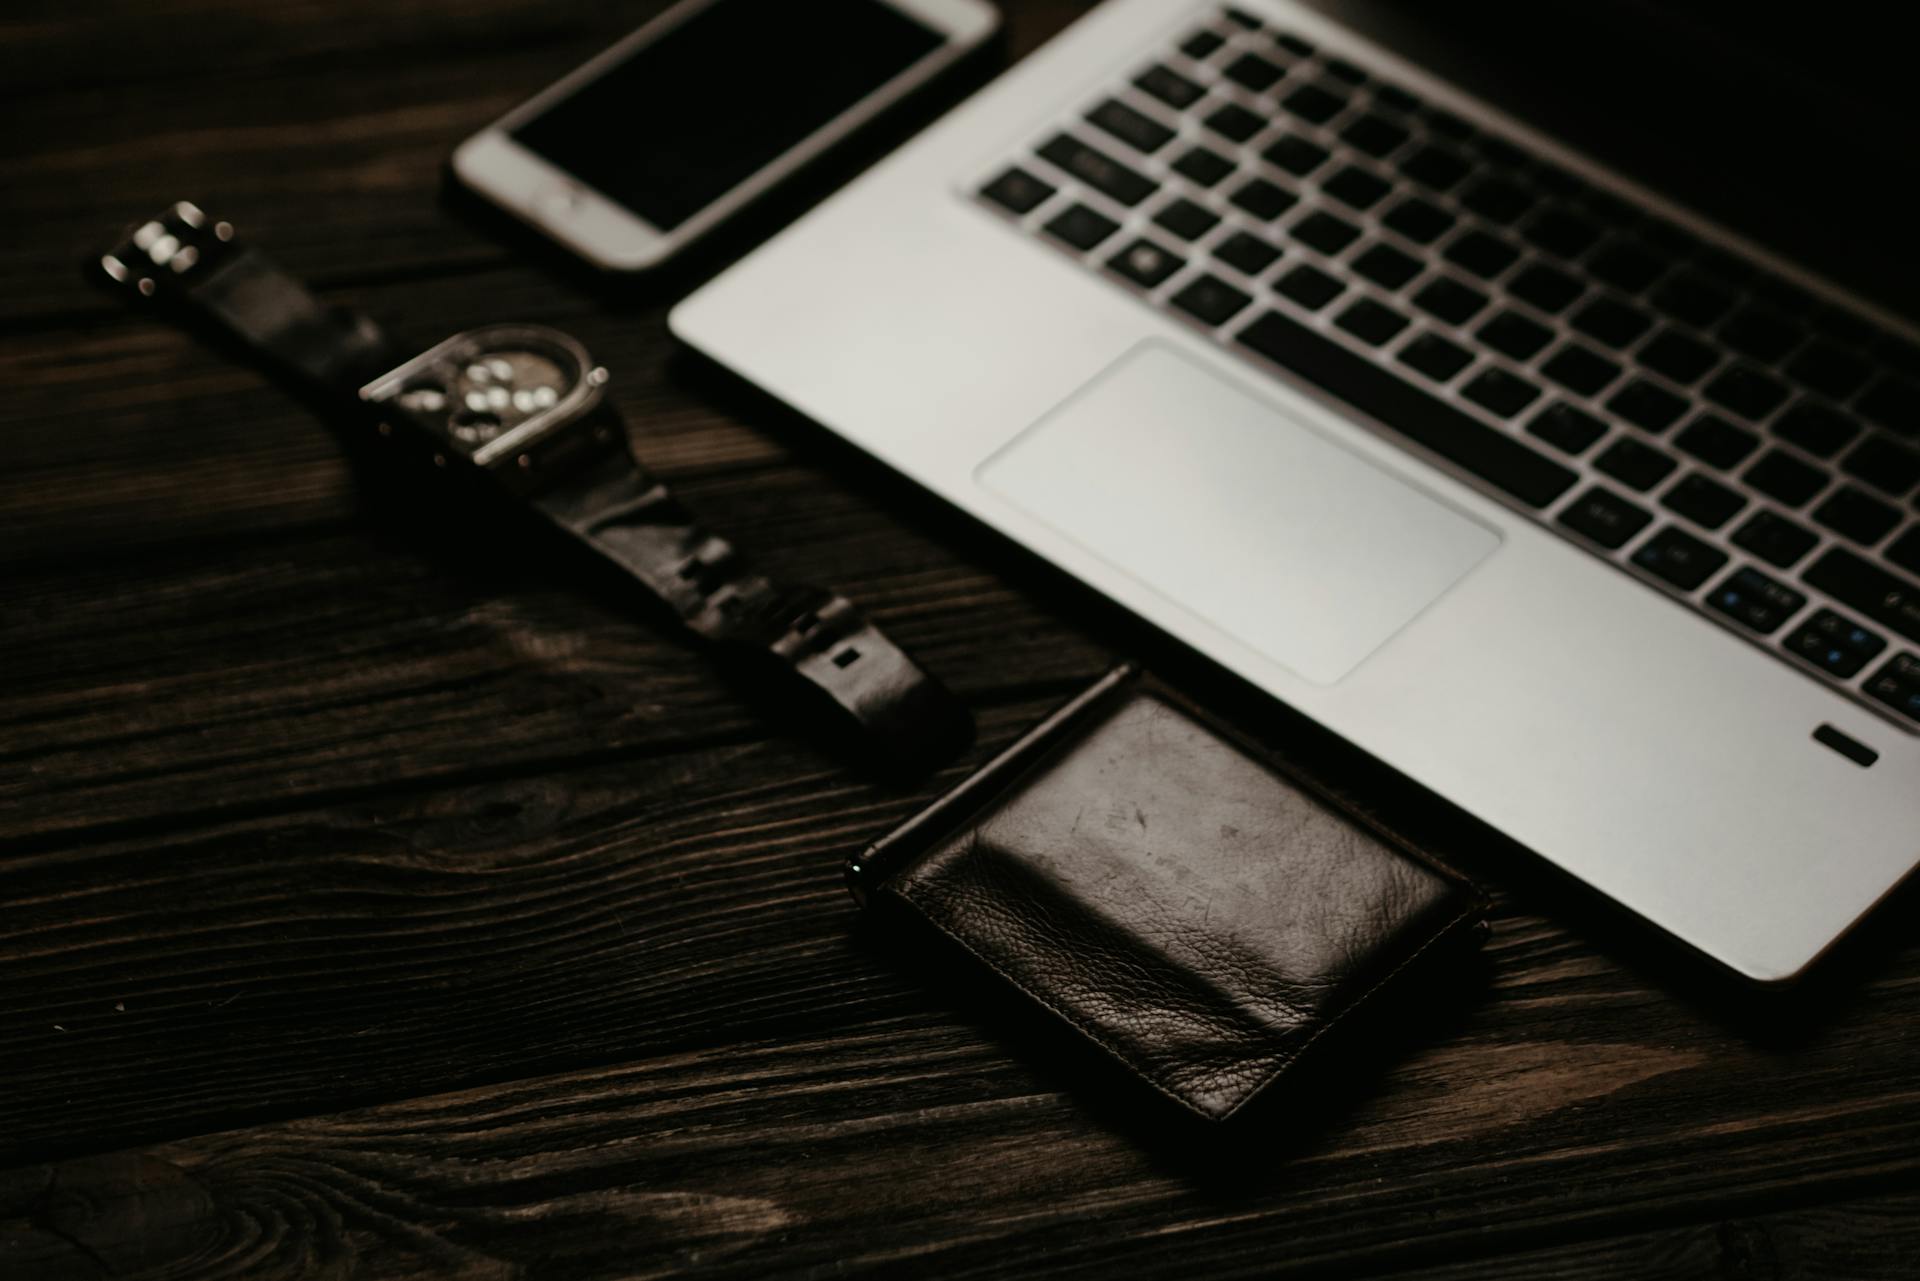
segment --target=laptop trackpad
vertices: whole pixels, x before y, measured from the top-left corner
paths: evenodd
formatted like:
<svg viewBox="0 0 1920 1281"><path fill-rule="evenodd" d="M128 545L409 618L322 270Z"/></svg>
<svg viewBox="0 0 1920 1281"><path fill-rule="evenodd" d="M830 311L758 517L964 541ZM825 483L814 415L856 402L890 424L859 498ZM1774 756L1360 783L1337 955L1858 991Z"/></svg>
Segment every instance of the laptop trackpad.
<svg viewBox="0 0 1920 1281"><path fill-rule="evenodd" d="M992 492L1194 615L1316 684L1333 684L1352 670L1500 545L1498 533L1322 434L1274 402L1168 347L1150 342L1129 353L982 465L977 477Z"/></svg>

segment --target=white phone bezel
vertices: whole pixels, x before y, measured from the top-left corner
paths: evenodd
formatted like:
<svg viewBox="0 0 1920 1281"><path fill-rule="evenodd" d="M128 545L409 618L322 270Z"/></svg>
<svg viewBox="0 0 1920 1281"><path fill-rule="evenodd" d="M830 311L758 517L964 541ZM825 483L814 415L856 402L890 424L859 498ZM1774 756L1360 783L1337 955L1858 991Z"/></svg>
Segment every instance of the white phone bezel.
<svg viewBox="0 0 1920 1281"><path fill-rule="evenodd" d="M452 171L466 187L605 270L635 272L658 266L896 102L913 92L986 40L999 25L998 11L984 0L878 0L932 28L944 37L941 45L672 230L657 229L628 208L513 140L511 131L592 82L636 49L657 40L693 15L724 0L684 0L462 143L452 155Z"/></svg>

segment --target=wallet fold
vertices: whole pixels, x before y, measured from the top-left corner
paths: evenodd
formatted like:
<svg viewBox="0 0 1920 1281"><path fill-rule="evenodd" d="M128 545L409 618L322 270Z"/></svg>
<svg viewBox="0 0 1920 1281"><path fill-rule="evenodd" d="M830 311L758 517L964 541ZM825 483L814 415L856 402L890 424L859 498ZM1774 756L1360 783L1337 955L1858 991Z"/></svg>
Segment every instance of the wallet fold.
<svg viewBox="0 0 1920 1281"><path fill-rule="evenodd" d="M1484 933L1485 900L1457 873L1398 845L1239 740L1232 731L1134 668L1112 671L949 794L848 862L849 881L861 902L923 921L1163 1094L1204 1119L1229 1118L1381 994L1466 952Z"/></svg>

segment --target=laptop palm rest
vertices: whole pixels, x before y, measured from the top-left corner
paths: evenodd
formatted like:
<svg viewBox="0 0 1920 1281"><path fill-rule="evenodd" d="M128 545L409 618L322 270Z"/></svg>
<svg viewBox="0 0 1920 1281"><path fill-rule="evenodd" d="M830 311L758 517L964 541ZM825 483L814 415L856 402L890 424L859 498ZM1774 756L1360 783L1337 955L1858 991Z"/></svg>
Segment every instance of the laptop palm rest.
<svg viewBox="0 0 1920 1281"><path fill-rule="evenodd" d="M1163 344L1149 342L1131 351L985 462L976 476L987 489L1097 558L1312 683L1331 685L1344 677L1489 555L1500 543L1499 533L1375 464L1238 382Z"/></svg>

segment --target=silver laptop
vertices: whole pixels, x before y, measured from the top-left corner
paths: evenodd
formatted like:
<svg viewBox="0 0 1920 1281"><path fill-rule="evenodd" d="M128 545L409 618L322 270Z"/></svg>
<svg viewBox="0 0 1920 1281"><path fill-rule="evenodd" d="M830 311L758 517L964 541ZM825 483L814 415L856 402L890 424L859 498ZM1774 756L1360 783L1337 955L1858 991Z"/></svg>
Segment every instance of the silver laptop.
<svg viewBox="0 0 1920 1281"><path fill-rule="evenodd" d="M1801 972L1920 862L1920 349L1913 327L1600 167L1310 10L1281 0L1199 5L1110 0L897 154L676 309L674 333L835 432L1742 975L1777 982Z"/></svg>

